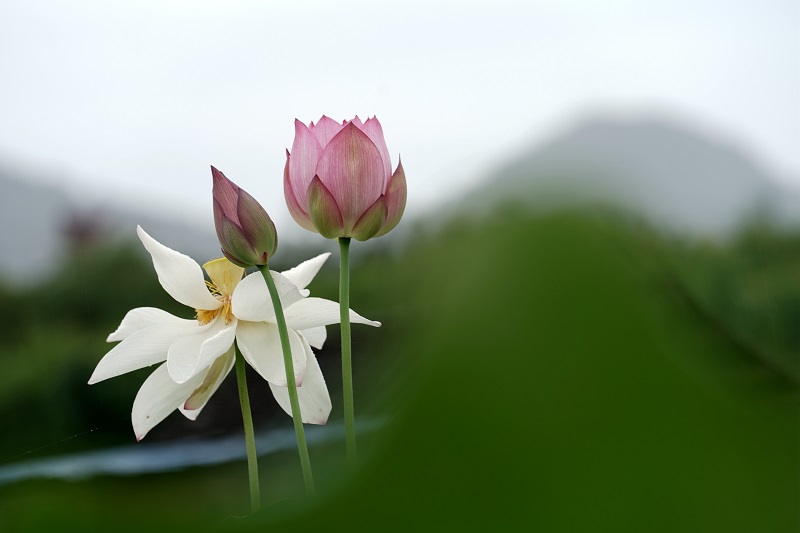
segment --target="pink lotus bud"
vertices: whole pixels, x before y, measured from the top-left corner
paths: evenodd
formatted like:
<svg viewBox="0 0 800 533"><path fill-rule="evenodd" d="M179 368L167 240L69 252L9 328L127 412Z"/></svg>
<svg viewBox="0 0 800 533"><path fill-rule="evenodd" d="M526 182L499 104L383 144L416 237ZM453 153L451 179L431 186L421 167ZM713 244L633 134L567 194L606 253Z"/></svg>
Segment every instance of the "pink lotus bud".
<svg viewBox="0 0 800 533"><path fill-rule="evenodd" d="M277 236L274 224L262 206L248 193L226 178L224 174L212 166L213 188L213 200L215 227L223 253L232 263L245 268L256 265L265 265L270 257L274 256L277 246Z"/></svg>
<svg viewBox="0 0 800 533"><path fill-rule="evenodd" d="M401 163L392 174L389 154L379 121L374 117L362 123L358 117L340 124L324 115L316 125L312 122L308 126L295 119L296 133L291 154L287 150L287 158L284 175L284 193L290 213L298 224L327 238L352 237L362 241L385 234L396 226L404 211L407 193L405 176Z"/></svg>

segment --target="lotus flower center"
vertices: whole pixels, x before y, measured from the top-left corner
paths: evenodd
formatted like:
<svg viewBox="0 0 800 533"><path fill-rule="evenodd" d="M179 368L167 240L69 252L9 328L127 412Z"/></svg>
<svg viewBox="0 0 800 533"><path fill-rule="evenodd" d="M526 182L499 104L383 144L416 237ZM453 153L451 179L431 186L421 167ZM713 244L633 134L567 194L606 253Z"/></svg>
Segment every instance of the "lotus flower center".
<svg viewBox="0 0 800 533"><path fill-rule="evenodd" d="M196 317L201 326L209 323L221 315L226 325L233 320L231 301L233 293L244 273L244 269L233 264L225 258L219 258L202 265L211 279L205 283L209 291L222 305L216 309L208 310L196 309Z"/></svg>
<svg viewBox="0 0 800 533"><path fill-rule="evenodd" d="M202 310L200 309L196 310L196 318L201 325L207 324L214 320L214 319L222 314L224 322L226 325L231 322L233 317L231 307L231 301L230 297L222 297L218 293L213 295L222 302L222 307L212 310ZM211 286L208 287L211 291Z"/></svg>

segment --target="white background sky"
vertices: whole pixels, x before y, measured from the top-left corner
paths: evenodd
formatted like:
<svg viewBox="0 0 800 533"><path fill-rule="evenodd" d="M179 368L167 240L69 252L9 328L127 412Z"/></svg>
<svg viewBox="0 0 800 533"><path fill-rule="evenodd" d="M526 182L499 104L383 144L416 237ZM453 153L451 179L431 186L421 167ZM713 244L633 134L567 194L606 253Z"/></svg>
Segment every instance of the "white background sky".
<svg viewBox="0 0 800 533"><path fill-rule="evenodd" d="M748 148L780 179L800 181L800 6L798 1L585 1L382 1L316 2L159 0L117 1L0 0L0 161L47 172L92 201L113 197L212 226L209 164L213 164L261 200L281 228L292 223L283 202L282 177L284 149L292 146L294 117L307 122L325 114L337 119L377 115L383 124L393 163L401 153L408 178L410 211L433 207L455 188L470 185L498 161L553 135L558 129L595 112L656 113L672 116Z"/></svg>

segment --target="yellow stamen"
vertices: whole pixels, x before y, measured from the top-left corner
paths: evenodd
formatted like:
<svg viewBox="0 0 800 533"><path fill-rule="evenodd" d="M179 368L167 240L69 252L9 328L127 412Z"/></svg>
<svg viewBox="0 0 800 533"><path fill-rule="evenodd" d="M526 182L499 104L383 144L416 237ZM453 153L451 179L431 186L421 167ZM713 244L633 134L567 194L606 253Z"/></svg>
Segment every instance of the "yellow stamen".
<svg viewBox="0 0 800 533"><path fill-rule="evenodd" d="M208 310L196 309L196 317L200 324L204 325L209 323L219 316L222 315L226 325L230 323L233 319L233 317L230 297L222 297L215 294L215 295L222 303L222 307L212 310Z"/></svg>
<svg viewBox="0 0 800 533"><path fill-rule="evenodd" d="M221 309L214 310L196 310L196 317L199 323L203 325L210 323L220 313Z"/></svg>
<svg viewBox="0 0 800 533"><path fill-rule="evenodd" d="M210 292L215 296L220 295L220 291L214 283L210 281L206 280L205 283Z"/></svg>

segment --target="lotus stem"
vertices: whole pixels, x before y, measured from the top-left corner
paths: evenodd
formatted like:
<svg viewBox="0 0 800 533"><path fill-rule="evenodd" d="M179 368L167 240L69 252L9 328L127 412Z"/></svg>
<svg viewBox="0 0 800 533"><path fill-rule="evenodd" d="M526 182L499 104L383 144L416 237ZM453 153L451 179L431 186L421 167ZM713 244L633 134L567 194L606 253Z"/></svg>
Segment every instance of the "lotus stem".
<svg viewBox="0 0 800 533"><path fill-rule="evenodd" d="M278 292L267 265L258 265L267 285L273 305L281 342L288 389L294 426L306 492L308 496L313 496L315 492L313 476L305 436L298 396L290 344L283 308L279 297Z"/></svg>
<svg viewBox="0 0 800 533"><path fill-rule="evenodd" d="M248 465L248 473L250 490L251 512L254 513L260 508L260 490L258 474L257 456L252 417L246 379L246 367L245 362L237 347L235 349L235 363L238 389L243 421Z"/></svg>
<svg viewBox="0 0 800 533"><path fill-rule="evenodd" d="M349 284L350 280L349 269L349 254L350 238L339 238L340 252L340 277L339 292L341 337L342 369L344 408L344 414L346 437L346 451L348 463L352 469L357 465L357 459L352 374L351 329L349 311Z"/></svg>

